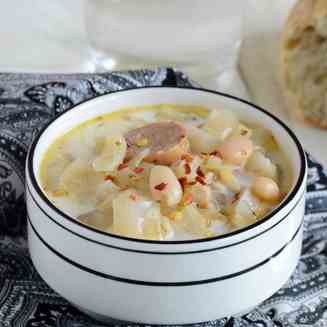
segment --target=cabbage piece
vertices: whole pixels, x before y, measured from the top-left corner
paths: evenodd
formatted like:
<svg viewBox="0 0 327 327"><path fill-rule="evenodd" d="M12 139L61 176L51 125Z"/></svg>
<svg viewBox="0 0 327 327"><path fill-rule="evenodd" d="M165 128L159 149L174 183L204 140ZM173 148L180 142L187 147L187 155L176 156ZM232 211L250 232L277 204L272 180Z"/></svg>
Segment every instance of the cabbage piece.
<svg viewBox="0 0 327 327"><path fill-rule="evenodd" d="M144 222L143 235L145 239L160 240L164 239L163 238L161 224L161 219L160 206L156 205L151 207L145 212Z"/></svg>
<svg viewBox="0 0 327 327"><path fill-rule="evenodd" d="M43 185L46 192L53 192L58 190L59 188L60 178L62 174L62 173L65 169L72 161L71 157L68 156L58 149L54 155L46 164L45 170L46 171L42 172L43 178Z"/></svg>
<svg viewBox="0 0 327 327"><path fill-rule="evenodd" d="M243 194L238 195L238 199L234 200L225 210L230 219L230 223L237 228L242 228L252 224L257 221L257 217L255 211L256 205L253 200L250 190L246 190L241 193Z"/></svg>
<svg viewBox="0 0 327 327"><path fill-rule="evenodd" d="M199 210L193 202L192 204L188 205L182 209L181 214L182 212L182 219L180 222L182 226L182 229L194 235L199 236L206 236L209 231L208 227L209 227L208 219L203 215L201 214Z"/></svg>
<svg viewBox="0 0 327 327"><path fill-rule="evenodd" d="M141 196L133 189L130 189L120 193L113 201L113 232L120 235L131 237L139 238L143 238L144 221L145 217L146 211L152 206L153 202Z"/></svg>
<svg viewBox="0 0 327 327"><path fill-rule="evenodd" d="M114 176L115 182L120 188L134 188L143 193L150 196L149 184L149 180L150 172L154 165L146 162L143 162L133 169L128 166L125 168L116 172L115 172Z"/></svg>
<svg viewBox="0 0 327 327"><path fill-rule="evenodd" d="M167 219L161 215L160 206L144 197L137 194L135 190L131 189L119 194L113 201L113 232L125 236L156 240L161 240L173 236L173 231L172 227Z"/></svg>
<svg viewBox="0 0 327 327"><path fill-rule="evenodd" d="M232 191L235 192L239 192L241 188L241 185L239 181L235 175L234 174L232 169L226 166L225 167L221 167L219 171L219 175L220 181Z"/></svg>
<svg viewBox="0 0 327 327"><path fill-rule="evenodd" d="M84 128L79 129L68 136L70 137L65 138L61 146L61 150L65 155L69 156L74 160L80 160L87 161L93 158L95 151L95 146L94 142L89 141L94 139L91 132L90 134L91 127L86 126L84 131Z"/></svg>
<svg viewBox="0 0 327 327"><path fill-rule="evenodd" d="M191 194L193 202L197 204L200 208L209 208L210 205L212 201L212 195L211 188L207 185L203 185L198 183L194 185L192 185L188 190L187 188L187 192Z"/></svg>
<svg viewBox="0 0 327 327"><path fill-rule="evenodd" d="M219 172L219 171L223 165L222 161L219 157L215 156L210 156L205 162L202 166L205 171L212 171L216 173Z"/></svg>
<svg viewBox="0 0 327 327"><path fill-rule="evenodd" d="M251 138L252 134L253 134L252 129L251 129L243 124L238 124L237 128L233 130L231 136L244 136L250 138Z"/></svg>
<svg viewBox="0 0 327 327"><path fill-rule="evenodd" d="M96 200L87 198L85 199L82 198L80 199L73 196L66 195L64 196L58 196L54 197L50 195L49 194L49 198L54 205L72 217L77 217L92 211L95 210L95 201Z"/></svg>
<svg viewBox="0 0 327 327"><path fill-rule="evenodd" d="M112 225L113 219L112 215L102 212L95 210L78 216L78 220L83 223L97 229L104 231L106 230Z"/></svg>
<svg viewBox="0 0 327 327"><path fill-rule="evenodd" d="M150 154L151 150L148 148L146 148L136 154L134 158L128 162L128 164L129 168L133 169L137 167L141 164L144 159L145 158Z"/></svg>
<svg viewBox="0 0 327 327"><path fill-rule="evenodd" d="M220 144L222 140L220 136L215 133L209 133L209 131L200 128L194 127L187 127L187 133L188 139L190 143L192 152L196 153L197 154L207 153L207 154L212 152L216 150Z"/></svg>
<svg viewBox="0 0 327 327"><path fill-rule="evenodd" d="M236 129L239 123L237 118L233 112L232 111L222 110L213 110L207 119L207 121L202 128L212 131L221 141L228 137L233 131L235 129Z"/></svg>
<svg viewBox="0 0 327 327"><path fill-rule="evenodd" d="M278 144L272 132L266 129L260 127L256 127L252 129L252 134L251 138L254 144L260 147L261 147L269 152L273 152L278 150Z"/></svg>
<svg viewBox="0 0 327 327"><path fill-rule="evenodd" d="M91 126L94 126L94 136L93 140L102 139L100 138L104 139L118 135L122 135L129 131L130 129L135 128L132 121L128 121L120 119L114 119L116 120L102 118L102 116L98 117L98 122Z"/></svg>
<svg viewBox="0 0 327 327"><path fill-rule="evenodd" d="M174 230L172 225L170 221L167 217L163 216L162 215L161 222L161 230L163 237L163 239L171 239L174 235Z"/></svg>
<svg viewBox="0 0 327 327"><path fill-rule="evenodd" d="M113 181L108 180L99 185L97 190L96 193L96 206L97 210L108 215L112 216L113 214L113 207L112 203L115 198L116 197L117 197L120 191L120 188L112 182Z"/></svg>
<svg viewBox="0 0 327 327"><path fill-rule="evenodd" d="M83 161L79 160L76 160L69 164L66 168L60 178L59 188L67 193L69 197L72 197L81 202L86 201L86 202L95 200L95 195L98 185L103 182L103 175L96 172L92 169L91 165Z"/></svg>
<svg viewBox="0 0 327 327"><path fill-rule="evenodd" d="M257 175L267 177L272 179L276 181L278 173L277 172L277 166L267 157L260 151L255 151L248 160L245 167L248 171L250 171L256 174Z"/></svg>
<svg viewBox="0 0 327 327"><path fill-rule="evenodd" d="M115 135L107 138L103 147L100 155L95 158L92 165L95 171L102 172L111 172L115 170L123 161L125 157L126 153L127 145L125 139L122 135Z"/></svg>
<svg viewBox="0 0 327 327"><path fill-rule="evenodd" d="M212 208L207 208L209 209L199 209L199 212L208 219L209 223L212 224L212 222L217 221L226 224L228 223L228 218L224 214L217 210Z"/></svg>

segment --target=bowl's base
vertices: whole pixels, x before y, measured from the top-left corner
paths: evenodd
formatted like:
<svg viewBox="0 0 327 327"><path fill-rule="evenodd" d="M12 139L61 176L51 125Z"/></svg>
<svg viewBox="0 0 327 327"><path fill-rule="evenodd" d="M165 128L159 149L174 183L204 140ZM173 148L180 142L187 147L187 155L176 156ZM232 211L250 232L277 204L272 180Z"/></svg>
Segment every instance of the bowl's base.
<svg viewBox="0 0 327 327"><path fill-rule="evenodd" d="M96 313L93 312L87 309L85 309L79 306L72 303L70 303L74 306L79 310L84 313L86 314L95 320L101 322L108 324L117 325L129 325L134 324L136 323L121 320L117 319L107 316Z"/></svg>
<svg viewBox="0 0 327 327"><path fill-rule="evenodd" d="M121 320L95 313L87 309L85 309L79 306L72 303L75 307L95 320L101 322L108 324L117 325L132 325L143 324L148 325L150 324L143 322L133 322ZM251 309L245 310L237 314L233 315L233 317L238 318L242 317L250 312L255 308L253 307L249 308ZM155 326L176 326L176 324L172 323L170 324L166 324L162 325L156 324L151 324L149 325ZM189 323L184 325L195 325L204 324L208 322L192 322L194 323ZM177 324L181 326L184 324ZM229 317L224 317L227 318L231 318Z"/></svg>

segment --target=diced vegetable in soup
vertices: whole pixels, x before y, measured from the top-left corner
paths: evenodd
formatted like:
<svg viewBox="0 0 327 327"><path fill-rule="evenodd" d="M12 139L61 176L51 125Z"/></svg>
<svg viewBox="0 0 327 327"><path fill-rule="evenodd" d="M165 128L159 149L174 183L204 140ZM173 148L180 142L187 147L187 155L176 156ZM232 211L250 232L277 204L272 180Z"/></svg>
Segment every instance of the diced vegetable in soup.
<svg viewBox="0 0 327 327"><path fill-rule="evenodd" d="M44 192L56 206L79 221L93 228L118 235L140 239L161 240L181 240L212 237L228 233L258 222L280 203L289 191L292 183L292 174L286 159L274 136L269 130L243 120L230 111L218 108L211 110L193 106L159 105L150 107L127 109L91 120L75 128L59 138L49 147L42 162L40 179Z"/></svg>

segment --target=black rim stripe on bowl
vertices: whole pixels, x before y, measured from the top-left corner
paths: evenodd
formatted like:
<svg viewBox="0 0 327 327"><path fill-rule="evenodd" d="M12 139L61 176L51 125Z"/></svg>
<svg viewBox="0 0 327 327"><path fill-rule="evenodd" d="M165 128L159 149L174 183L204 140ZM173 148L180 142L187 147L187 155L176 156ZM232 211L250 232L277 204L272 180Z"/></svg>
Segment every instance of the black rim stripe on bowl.
<svg viewBox="0 0 327 327"><path fill-rule="evenodd" d="M295 135L286 124L272 114L252 103L234 96L219 92L202 88L186 87L146 86L144 87L132 88L105 93L79 103L70 108L59 115L47 124L40 132L31 145L28 155L27 162L27 167L31 182L37 193L46 204L60 215L64 217L71 222L93 232L117 239L140 243L168 245L177 244L190 244L214 241L229 238L247 231L254 229L258 226L263 224L289 203L296 195L302 184L305 177L306 165L306 159L304 151L300 143ZM46 196L38 184L33 169L33 164L34 152L39 140L46 129L58 119L72 110L89 101L112 94L119 93L142 90L146 89L165 89L198 91L217 95L243 103L267 115L268 116L284 128L297 147L301 163L299 177L295 185L290 193L279 206L272 210L269 214L259 221L246 227L233 232L218 236L207 238L193 240L175 241L164 241L137 239L113 234L95 229L80 222L66 214L54 205Z"/></svg>
<svg viewBox="0 0 327 327"><path fill-rule="evenodd" d="M266 264L271 260L275 258L283 252L295 239L301 230L303 224L303 220L297 230L291 239L280 249L276 253L259 263L253 266L238 272L214 278L203 280L183 282L151 282L124 278L111 275L91 269L73 261L62 254L56 250L45 241L39 234L36 230L28 215L27 217L30 225L34 233L39 240L55 255L73 266L78 269L103 278L112 280L123 283L133 284L145 286L164 287L170 287L191 286L203 284L207 284L214 283L228 279L231 279L250 272L261 267Z"/></svg>
<svg viewBox="0 0 327 327"><path fill-rule="evenodd" d="M223 249L244 243L260 236L274 228L286 219L292 212L297 206L303 198L304 192L302 195L290 211L280 220L278 222L262 232L246 239L241 241L226 245L209 249L191 251L179 252L172 252L150 251L138 250L125 248L112 245L91 239L83 235L81 235L71 230L54 219L47 213L35 199L27 183L26 185L26 190L30 195L32 200L38 208L42 211L44 215L54 223L65 230L74 235L78 237L88 241L94 243L110 248L116 249L121 251L139 253L143 254L164 255L182 255L202 253L207 252L211 252Z"/></svg>

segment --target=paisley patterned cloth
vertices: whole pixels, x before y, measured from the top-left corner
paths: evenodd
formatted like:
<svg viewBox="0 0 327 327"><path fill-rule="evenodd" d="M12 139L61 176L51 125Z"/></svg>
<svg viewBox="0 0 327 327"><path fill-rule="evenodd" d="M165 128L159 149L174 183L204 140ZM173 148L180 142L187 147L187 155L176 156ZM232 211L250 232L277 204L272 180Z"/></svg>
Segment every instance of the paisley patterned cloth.
<svg viewBox="0 0 327 327"><path fill-rule="evenodd" d="M26 216L24 200L24 167L27 150L31 141L45 123L69 107L86 99L112 90L149 85L191 86L191 84L183 74L170 69L160 69L128 72L122 72L94 75L46 75L0 74L0 327L28 326L33 327L74 327L105 326L78 311L52 290L40 277L32 265L26 244ZM306 326L327 327L327 171L309 156L309 166L308 191L307 197L304 239L301 259L294 274L282 289L249 314L238 318L228 318L193 326L202 327L302 327Z"/></svg>

